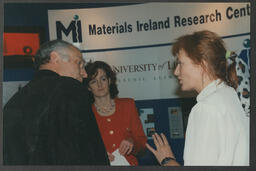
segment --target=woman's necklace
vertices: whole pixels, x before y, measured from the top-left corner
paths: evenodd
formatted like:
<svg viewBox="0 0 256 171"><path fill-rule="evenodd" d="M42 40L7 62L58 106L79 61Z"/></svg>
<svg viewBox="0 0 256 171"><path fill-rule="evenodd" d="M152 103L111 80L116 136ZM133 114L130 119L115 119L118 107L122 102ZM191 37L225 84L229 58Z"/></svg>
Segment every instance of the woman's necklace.
<svg viewBox="0 0 256 171"><path fill-rule="evenodd" d="M107 115L111 113L115 108L115 101L112 99L110 102L110 107L109 105L105 107L101 106L98 106L95 102L94 104L96 109L98 113L105 115Z"/></svg>

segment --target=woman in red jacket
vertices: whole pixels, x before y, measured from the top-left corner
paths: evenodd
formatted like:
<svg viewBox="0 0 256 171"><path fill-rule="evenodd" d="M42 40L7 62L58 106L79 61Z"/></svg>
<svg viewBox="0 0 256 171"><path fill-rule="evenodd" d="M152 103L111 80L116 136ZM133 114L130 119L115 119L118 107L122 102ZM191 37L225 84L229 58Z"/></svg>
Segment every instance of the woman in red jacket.
<svg viewBox="0 0 256 171"><path fill-rule="evenodd" d="M91 62L86 65L86 69L88 76L85 82L87 87L89 91L92 102L92 109L95 115L101 135L108 153L109 159L112 165L139 165L136 157L141 151L142 153L145 149L145 144L147 139L144 133L143 129L135 104L134 100L130 98L117 98L118 92L116 81L116 74L112 70L110 66L106 63L101 61L94 61L96 62ZM124 156L126 160L122 160L125 159L121 156Z"/></svg>

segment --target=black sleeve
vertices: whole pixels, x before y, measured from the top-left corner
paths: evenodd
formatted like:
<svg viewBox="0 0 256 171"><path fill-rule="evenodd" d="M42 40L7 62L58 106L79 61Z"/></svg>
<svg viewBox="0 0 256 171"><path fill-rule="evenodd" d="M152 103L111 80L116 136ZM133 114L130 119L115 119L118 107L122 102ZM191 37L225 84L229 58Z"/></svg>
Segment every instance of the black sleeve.
<svg viewBox="0 0 256 171"><path fill-rule="evenodd" d="M103 142L98 129L97 124L88 101L88 95L87 91L80 82L70 78L61 79L44 80L39 82L33 83L33 88L25 88L9 101L4 108L3 115L4 124L3 129L3 157L5 165L109 165L108 159Z"/></svg>
<svg viewBox="0 0 256 171"><path fill-rule="evenodd" d="M19 165L22 164L27 163L28 158L28 154L26 148L25 149L26 145L25 139L21 136L19 135L24 135L25 133L23 128L25 127L23 125L21 111L15 106L10 103L5 105L3 112L3 164L6 165L11 165L15 164Z"/></svg>
<svg viewBox="0 0 256 171"><path fill-rule="evenodd" d="M63 165L61 164L70 165L109 165L109 163L103 142L98 129L97 124L91 109L91 105L89 104L87 90L82 85L70 80L62 80L59 87L54 91L54 95L49 102L50 107L49 112L41 121L40 126L40 137L37 145L38 149L38 156L45 158L49 164ZM38 160L44 160L43 158Z"/></svg>

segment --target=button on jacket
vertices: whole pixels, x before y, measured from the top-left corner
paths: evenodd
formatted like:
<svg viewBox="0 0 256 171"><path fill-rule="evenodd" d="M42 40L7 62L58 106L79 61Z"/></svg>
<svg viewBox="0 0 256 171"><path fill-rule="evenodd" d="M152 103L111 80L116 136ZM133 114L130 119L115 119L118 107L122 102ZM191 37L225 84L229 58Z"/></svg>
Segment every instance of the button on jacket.
<svg viewBox="0 0 256 171"><path fill-rule="evenodd" d="M144 150L147 139L144 133L142 125L136 108L134 100L130 98L115 98L116 109L115 113L110 116L100 116L96 109L94 105L91 105L96 118L105 146L108 152L111 153L118 149L121 141L125 139L132 138L134 143L133 151L129 155L125 155L125 157L130 164L131 165L138 165L138 162L136 156L138 153Z"/></svg>

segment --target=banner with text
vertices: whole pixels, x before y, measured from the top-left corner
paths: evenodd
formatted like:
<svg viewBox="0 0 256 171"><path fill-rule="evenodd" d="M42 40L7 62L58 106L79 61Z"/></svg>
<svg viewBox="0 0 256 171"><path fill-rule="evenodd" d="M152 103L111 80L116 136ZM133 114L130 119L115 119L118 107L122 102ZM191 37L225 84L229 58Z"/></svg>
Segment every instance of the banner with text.
<svg viewBox="0 0 256 171"><path fill-rule="evenodd" d="M173 74L173 64L174 58L171 54L171 47L176 38L182 35L205 29L213 31L223 37L228 49L238 53L249 48L247 45L250 38L250 17L251 9L249 3L146 3L144 4L102 8L53 10L48 10L49 29L50 39L62 39L70 42L77 46L81 51L86 61L93 60L91 61L100 60L105 61L112 66L113 69L117 74L118 79L119 97L131 97L136 100L157 99L164 99L193 96L193 94L181 94L178 89L178 83Z"/></svg>

